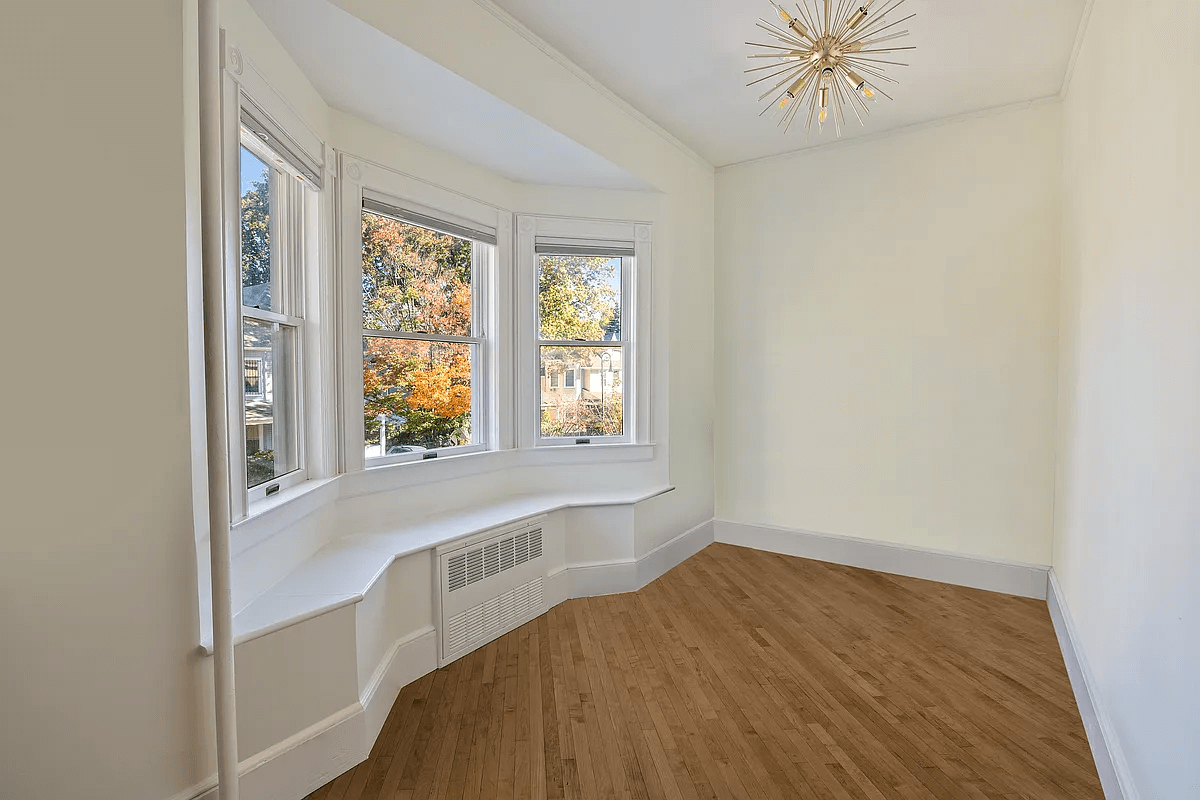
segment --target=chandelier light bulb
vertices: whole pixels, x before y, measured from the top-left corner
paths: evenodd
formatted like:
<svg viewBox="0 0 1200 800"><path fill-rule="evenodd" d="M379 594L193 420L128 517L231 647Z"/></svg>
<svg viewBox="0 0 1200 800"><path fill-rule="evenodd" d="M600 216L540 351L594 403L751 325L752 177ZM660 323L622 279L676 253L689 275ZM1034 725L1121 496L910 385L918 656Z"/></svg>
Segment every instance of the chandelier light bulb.
<svg viewBox="0 0 1200 800"><path fill-rule="evenodd" d="M876 101L876 94L872 88L868 85L864 84L860 90L860 94L866 99L873 102Z"/></svg>
<svg viewBox="0 0 1200 800"><path fill-rule="evenodd" d="M828 109L824 107L819 110L818 117L818 122L822 127L827 120L828 116Z"/></svg>

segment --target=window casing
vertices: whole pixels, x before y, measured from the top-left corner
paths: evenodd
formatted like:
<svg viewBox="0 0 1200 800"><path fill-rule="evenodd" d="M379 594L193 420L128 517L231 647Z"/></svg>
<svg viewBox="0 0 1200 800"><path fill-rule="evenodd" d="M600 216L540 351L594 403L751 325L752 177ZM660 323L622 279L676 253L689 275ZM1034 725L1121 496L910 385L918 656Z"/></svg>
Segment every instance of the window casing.
<svg viewBox="0 0 1200 800"><path fill-rule="evenodd" d="M315 477L328 477L336 471L337 447L333 421L337 394L330 385L335 373L326 364L336 358L330 320L336 281L325 256L323 218L324 145L253 70L231 71L226 60L222 86L222 140L224 167L225 323L230 515L237 526L278 503L277 494Z"/></svg>
<svg viewBox="0 0 1200 800"><path fill-rule="evenodd" d="M495 233L429 211L372 194L363 199L361 232L363 453L366 467L476 452L488 449L492 387L490 361L488 290L495 260Z"/></svg>

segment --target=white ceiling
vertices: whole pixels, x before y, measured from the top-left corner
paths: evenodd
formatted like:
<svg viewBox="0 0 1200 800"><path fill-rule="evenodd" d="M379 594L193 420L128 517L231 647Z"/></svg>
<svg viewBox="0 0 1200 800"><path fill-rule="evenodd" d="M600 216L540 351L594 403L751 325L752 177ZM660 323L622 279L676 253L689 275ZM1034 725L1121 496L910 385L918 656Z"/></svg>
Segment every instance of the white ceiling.
<svg viewBox="0 0 1200 800"><path fill-rule="evenodd" d="M770 119L758 117L760 87L747 88L743 70L748 66L746 41L764 41L754 22L774 14L768 0L494 0L499 5L629 103L717 166L806 148L804 130L797 125L785 136ZM886 88L896 101L881 98L864 127L854 120L842 137L860 136L1057 94L1067 70L1085 0L907 0L894 19L914 12L918 15L901 27L912 31L907 40L892 44L915 45L918 49L902 54L911 66L888 68L900 84ZM809 147L834 140L829 128L819 138L815 129Z"/></svg>
<svg viewBox="0 0 1200 800"><path fill-rule="evenodd" d="M650 188L647 184L609 161L324 0L249 0L250 4L330 106L511 179L528 183L642 190Z"/></svg>

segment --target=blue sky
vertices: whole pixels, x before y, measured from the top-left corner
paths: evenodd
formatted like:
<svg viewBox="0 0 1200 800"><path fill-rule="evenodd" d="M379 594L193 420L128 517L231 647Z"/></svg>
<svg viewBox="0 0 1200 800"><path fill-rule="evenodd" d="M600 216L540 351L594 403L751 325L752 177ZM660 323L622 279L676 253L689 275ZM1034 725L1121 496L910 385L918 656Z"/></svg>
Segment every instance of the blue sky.
<svg viewBox="0 0 1200 800"><path fill-rule="evenodd" d="M240 177L241 195L245 195L252 187L253 183L260 178L268 170L268 166L243 146L240 150Z"/></svg>

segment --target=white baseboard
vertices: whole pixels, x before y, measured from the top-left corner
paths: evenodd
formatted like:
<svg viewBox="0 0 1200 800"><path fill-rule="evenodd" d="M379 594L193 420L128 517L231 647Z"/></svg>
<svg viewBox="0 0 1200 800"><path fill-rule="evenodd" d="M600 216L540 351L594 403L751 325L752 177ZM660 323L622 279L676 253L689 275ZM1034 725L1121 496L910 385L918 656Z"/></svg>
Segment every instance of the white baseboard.
<svg viewBox="0 0 1200 800"><path fill-rule="evenodd" d="M660 577L714 541L713 520L707 520L660 545L639 558L589 564L572 565L550 577L554 579L565 572L568 596L573 598L597 596L636 591ZM551 602L551 607L557 603Z"/></svg>
<svg viewBox="0 0 1200 800"><path fill-rule="evenodd" d="M401 638L392 646L363 691L361 702L365 718L366 756L382 728L398 695L404 687L437 668L437 637L435 628L430 626Z"/></svg>
<svg viewBox="0 0 1200 800"><path fill-rule="evenodd" d="M367 757L401 688L436 668L436 634L430 627L401 638L391 648L368 683L361 700L239 763L240 795L245 800L276 800L280 798L302 798L361 762ZM170 800L217 800L215 775L175 796Z"/></svg>
<svg viewBox="0 0 1200 800"><path fill-rule="evenodd" d="M918 548L853 537L817 533L795 529L732 522L718 519L714 523L716 541L777 553L1008 594L1046 600L1048 567L989 559L930 549Z"/></svg>
<svg viewBox="0 0 1200 800"><path fill-rule="evenodd" d="M1106 800L1139 800L1139 795L1133 782L1129 768L1112 725L1099 700L1093 675L1082 650L1080 640L1056 574L1050 570L1048 605L1068 673L1105 795Z"/></svg>
<svg viewBox="0 0 1200 800"><path fill-rule="evenodd" d="M638 583L638 562L632 559L618 561L573 565L566 568L568 596L572 598L590 597L635 591L639 588Z"/></svg>
<svg viewBox="0 0 1200 800"><path fill-rule="evenodd" d="M656 580L715 541L714 520L708 520L671 539L642 556L637 562L637 580L639 589Z"/></svg>

